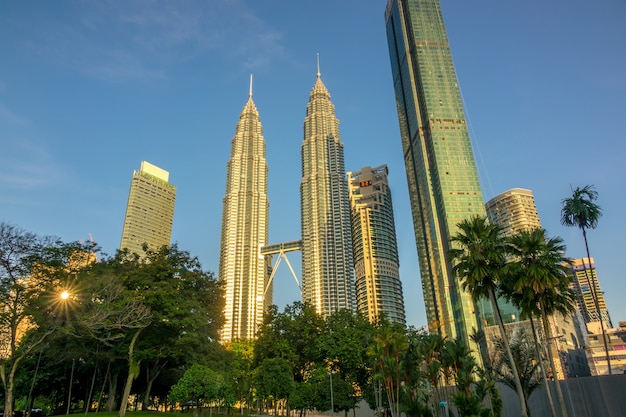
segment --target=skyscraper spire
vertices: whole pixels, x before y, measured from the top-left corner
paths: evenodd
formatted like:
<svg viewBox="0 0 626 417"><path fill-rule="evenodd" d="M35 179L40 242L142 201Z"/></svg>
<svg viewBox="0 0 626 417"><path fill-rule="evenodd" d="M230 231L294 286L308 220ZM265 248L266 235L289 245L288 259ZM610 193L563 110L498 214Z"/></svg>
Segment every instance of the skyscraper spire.
<svg viewBox="0 0 626 417"><path fill-rule="evenodd" d="M227 166L227 176L226 191L223 202L222 226L219 269L218 276L225 284L225 323L220 335L220 341L225 342L242 338L251 339L255 337L266 307L272 304L272 291L265 291L269 278L265 257L260 256L260 247L267 245L268 229L267 166L265 156L265 146L259 114L252 98L252 75L250 81L249 98L241 113L232 142L231 154Z"/></svg>
<svg viewBox="0 0 626 417"><path fill-rule="evenodd" d="M317 78L320 78L321 76L320 66L320 62L319 53L317 53Z"/></svg>
<svg viewBox="0 0 626 417"><path fill-rule="evenodd" d="M328 91L320 78L319 57L317 79L311 91L304 123L304 137L302 149L301 210L302 234L302 287L303 301L311 303L319 314L327 316L340 309L355 309L355 294L352 255L352 240L350 226L350 207L347 178L344 167L344 146L339 137L339 124Z"/></svg>

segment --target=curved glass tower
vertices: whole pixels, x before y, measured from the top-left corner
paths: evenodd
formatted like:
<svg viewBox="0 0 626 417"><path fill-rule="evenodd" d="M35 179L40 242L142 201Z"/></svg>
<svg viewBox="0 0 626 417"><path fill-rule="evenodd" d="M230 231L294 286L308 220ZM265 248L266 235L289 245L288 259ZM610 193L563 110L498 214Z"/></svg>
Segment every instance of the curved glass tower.
<svg viewBox="0 0 626 417"><path fill-rule="evenodd" d="M352 243L350 225L350 208L347 179L344 167L344 146L339 137L339 123L328 91L322 81L318 70L316 83L311 91L304 123L304 138L301 149L302 162L301 197L302 253L302 287L303 301L311 303L319 314L327 316L340 309L355 309L354 277L352 266Z"/></svg>
<svg viewBox="0 0 626 417"><path fill-rule="evenodd" d="M258 327L262 322L265 307L272 304L272 295L271 288L266 288L269 280L268 268L265 258L260 253L260 248L268 243L268 218L269 204L267 194L267 184L268 170L265 157L265 146L259 114L252 97L252 88L249 97L241 113L232 142L231 155L227 165L227 177L226 192L223 202L223 211L219 268L219 279L225 281L225 323L220 335L221 342L244 338L255 338Z"/></svg>

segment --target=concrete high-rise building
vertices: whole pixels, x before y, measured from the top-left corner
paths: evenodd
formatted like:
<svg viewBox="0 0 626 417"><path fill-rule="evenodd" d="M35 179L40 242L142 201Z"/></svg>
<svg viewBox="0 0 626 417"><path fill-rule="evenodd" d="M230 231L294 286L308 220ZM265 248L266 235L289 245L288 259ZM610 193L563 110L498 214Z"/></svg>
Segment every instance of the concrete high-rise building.
<svg viewBox="0 0 626 417"><path fill-rule="evenodd" d="M128 249L130 253L144 254L143 245L147 244L150 249L157 249L170 244L176 195L176 187L168 182L169 178L169 172L142 160L140 170L133 172L120 247L122 249Z"/></svg>
<svg viewBox="0 0 626 417"><path fill-rule="evenodd" d="M593 258L581 258L579 259L574 259L570 269L574 279L571 286L576 293L578 298L578 306L584 321L588 326L590 333L601 333L599 321L602 320L606 329L612 328L613 326L600 285L596 272L595 263ZM591 289L593 286L599 309L596 306ZM588 325L593 322L597 323L597 326L593 325Z"/></svg>
<svg viewBox="0 0 626 417"><path fill-rule="evenodd" d="M531 190L519 188L513 188L502 193L489 200L485 205L488 218L492 224L498 224L502 229L502 236L509 236L522 231L530 231L542 227ZM484 299L479 301L479 312L483 326L491 326L497 323L489 300ZM519 310L504 300L499 300L499 304L502 318L504 323L514 322L519 321Z"/></svg>
<svg viewBox="0 0 626 417"><path fill-rule="evenodd" d="M399 274L399 260L391 193L388 183L388 169L386 165L373 168L365 166L358 172L348 172L351 208L353 251L356 280L356 297L357 309L374 322L383 315L391 322L405 324L406 320L401 280Z"/></svg>
<svg viewBox="0 0 626 417"><path fill-rule="evenodd" d="M350 206L347 179L344 167L344 144L340 141L339 124L329 93L321 79L318 65L317 79L311 91L304 123L304 138L301 149L302 163L302 177L300 186L301 198L302 256L302 289L303 301L311 303L319 314L327 316L340 309L355 310L355 297L350 220Z"/></svg>
<svg viewBox="0 0 626 417"><path fill-rule="evenodd" d="M541 228L541 224L535 203L533 195L531 190L519 188L513 188L500 194L488 201L485 205L487 214L491 223L498 224L502 227L504 236L509 236L521 231L531 231L538 228Z"/></svg>
<svg viewBox="0 0 626 417"><path fill-rule="evenodd" d="M453 272L449 254L451 237L458 232L457 223L474 216L485 216L485 208L454 66L438 0L389 0L385 12L388 43L402 145L410 196L423 292L429 329L451 338L459 338L474 347L469 337L474 328L478 328L475 307L470 294L462 290L460 283Z"/></svg>
<svg viewBox="0 0 626 417"><path fill-rule="evenodd" d="M249 97L240 115L232 141L231 154L227 166L226 192L223 201L222 226L218 277L225 283L225 322L220 334L220 339L223 343L238 339L250 339L255 338L267 306L272 304L272 291L268 288L269 274L269 267L264 256L260 254L260 249L268 243L268 218L269 204L267 194L268 169L265 157L265 145L259 113L252 97L252 82Z"/></svg>

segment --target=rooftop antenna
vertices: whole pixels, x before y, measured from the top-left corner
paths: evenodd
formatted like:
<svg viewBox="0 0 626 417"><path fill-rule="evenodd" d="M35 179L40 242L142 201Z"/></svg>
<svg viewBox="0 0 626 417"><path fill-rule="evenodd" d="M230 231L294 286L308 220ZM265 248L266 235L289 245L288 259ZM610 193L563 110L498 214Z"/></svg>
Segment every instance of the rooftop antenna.
<svg viewBox="0 0 626 417"><path fill-rule="evenodd" d="M252 92L252 86L253 76L251 73L250 78L250 84L249 93L249 97L252 97L253 93Z"/></svg>
<svg viewBox="0 0 626 417"><path fill-rule="evenodd" d="M321 75L320 70L320 66L319 53L317 53L317 77L319 78Z"/></svg>

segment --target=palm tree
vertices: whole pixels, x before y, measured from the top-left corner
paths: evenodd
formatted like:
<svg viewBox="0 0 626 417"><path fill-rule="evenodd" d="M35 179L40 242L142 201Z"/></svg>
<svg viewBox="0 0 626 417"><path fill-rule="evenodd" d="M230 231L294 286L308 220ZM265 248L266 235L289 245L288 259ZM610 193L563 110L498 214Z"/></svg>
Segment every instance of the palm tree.
<svg viewBox="0 0 626 417"><path fill-rule="evenodd" d="M509 342L512 351L515 364L520 374L520 378L523 388L527 405L530 397L535 390L540 387L540 383L537 377L538 372L541 367L541 362L536 361L536 345L529 339L525 330L517 328L513 333ZM493 366L495 372L501 382L513 389L515 389L514 381L511 372L511 364L505 354L503 340L496 337L495 344L495 356Z"/></svg>
<svg viewBox="0 0 626 417"><path fill-rule="evenodd" d="M488 298L493 309L505 347L506 352L512 364L512 370L514 377L516 389L520 402L522 417L529 417L523 391L518 372L513 360L510 348L496 297L496 291L500 276L503 270L505 263L504 241L501 237L501 226L494 224L490 224L485 216L477 216L462 221L458 224L459 232L451 238L451 242L455 247L449 251L451 258L455 263L453 270L458 277L464 290L470 292L475 303L481 298Z"/></svg>
<svg viewBox="0 0 626 417"><path fill-rule="evenodd" d="M546 231L542 229L536 229L532 231L522 231L508 238L507 250L511 257L511 261L507 266L507 276L501 287L504 295L508 298L521 310L523 315L532 318L534 314L541 316L548 347L548 356L552 370L556 370L551 349L549 345L552 341L551 328L548 322L548 316L558 313L565 315L574 311L576 296L570 288L571 278L568 274L568 266L572 261L565 256L565 245L560 237L546 238ZM562 416L567 417L567 411L558 379L555 377L555 386Z"/></svg>
<svg viewBox="0 0 626 417"><path fill-rule="evenodd" d="M561 212L561 224L570 227L578 227L582 232L584 240L589 267L591 267L591 260L586 231L589 229L595 229L602 214L601 207L593 202L598 199L598 194L593 185L587 185L582 188L577 187L573 192L571 198L566 198L562 200L563 206ZM586 263L583 261L583 266L588 286L589 286L600 323L601 328L609 375L612 375L610 357L606 337L605 327L596 292L596 284L593 273L588 272Z"/></svg>

